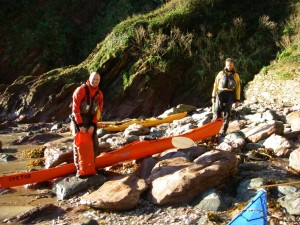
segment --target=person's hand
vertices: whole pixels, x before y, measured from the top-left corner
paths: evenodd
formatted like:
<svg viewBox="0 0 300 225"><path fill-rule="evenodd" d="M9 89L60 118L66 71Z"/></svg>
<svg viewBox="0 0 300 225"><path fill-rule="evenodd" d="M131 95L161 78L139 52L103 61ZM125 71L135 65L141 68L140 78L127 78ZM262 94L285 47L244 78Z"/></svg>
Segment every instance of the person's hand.
<svg viewBox="0 0 300 225"><path fill-rule="evenodd" d="M85 133L86 132L86 128L82 126L80 127L79 128L80 132Z"/></svg>
<svg viewBox="0 0 300 225"><path fill-rule="evenodd" d="M94 126L90 126L88 130L88 133L93 134L94 130Z"/></svg>

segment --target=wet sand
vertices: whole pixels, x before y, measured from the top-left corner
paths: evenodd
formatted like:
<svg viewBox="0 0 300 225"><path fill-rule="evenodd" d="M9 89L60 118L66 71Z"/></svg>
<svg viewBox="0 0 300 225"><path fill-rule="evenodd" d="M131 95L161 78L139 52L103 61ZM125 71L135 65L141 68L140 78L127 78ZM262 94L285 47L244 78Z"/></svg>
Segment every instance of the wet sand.
<svg viewBox="0 0 300 225"><path fill-rule="evenodd" d="M0 194L0 225L3 221L6 218L20 214L29 210L40 204L45 204L49 203L56 202L56 199L48 194L45 195L45 190L33 190L27 189L23 186L19 186L17 187L13 187L7 190L8 193ZM3 144L2 150L0 150L0 154L7 154L16 157L16 159L11 161L6 162L0 161L0 176L24 171L30 169L29 164L35 159L26 159L20 157L21 152L24 151L41 146L42 145L10 145L11 141L18 139L19 136L24 136L24 133L15 133L11 134L0 134L0 139ZM41 169L40 165L35 167L35 169ZM47 190L46 192L50 192L52 190Z"/></svg>

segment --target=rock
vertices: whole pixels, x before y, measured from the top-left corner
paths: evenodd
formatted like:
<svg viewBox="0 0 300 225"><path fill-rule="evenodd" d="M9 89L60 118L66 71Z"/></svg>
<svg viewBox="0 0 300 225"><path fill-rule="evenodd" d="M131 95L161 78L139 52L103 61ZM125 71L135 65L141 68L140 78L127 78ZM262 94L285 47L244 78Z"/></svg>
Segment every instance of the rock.
<svg viewBox="0 0 300 225"><path fill-rule="evenodd" d="M92 219L83 219L79 221L71 224L72 225L98 225L100 224L96 221L98 220Z"/></svg>
<svg viewBox="0 0 300 225"><path fill-rule="evenodd" d="M157 159L156 159L152 157L147 157L142 159L140 164L135 173L136 175L137 176L142 179L147 180L149 177L153 168L157 162Z"/></svg>
<svg viewBox="0 0 300 225"><path fill-rule="evenodd" d="M299 131L300 129L300 111L295 111L287 115L286 119L288 124L290 124L292 129L292 131Z"/></svg>
<svg viewBox="0 0 300 225"><path fill-rule="evenodd" d="M231 121L229 122L229 126L227 132L227 133L231 133L232 132L241 130L245 128L246 124L246 120L233 120L235 121Z"/></svg>
<svg viewBox="0 0 300 225"><path fill-rule="evenodd" d="M277 111L272 110L268 110L262 114L262 120L265 121L272 121L279 120L280 118L280 116L275 112Z"/></svg>
<svg viewBox="0 0 300 225"><path fill-rule="evenodd" d="M62 129L62 123L58 123L54 125L50 128L50 131L55 131L60 129L61 127Z"/></svg>
<svg viewBox="0 0 300 225"><path fill-rule="evenodd" d="M16 159L16 157L12 155L8 154L0 154L0 161L5 162L12 161Z"/></svg>
<svg viewBox="0 0 300 225"><path fill-rule="evenodd" d="M255 150L260 148L264 148L265 147L261 144L257 143L247 143L245 147L245 150Z"/></svg>
<svg viewBox="0 0 300 225"><path fill-rule="evenodd" d="M237 189L237 196L236 196L239 201L243 201L244 202L248 201L252 198L257 194L258 190L248 189L249 187L260 186L264 185L264 180L265 179L257 177L259 178L255 178L248 180L250 179L247 179L241 182Z"/></svg>
<svg viewBox="0 0 300 225"><path fill-rule="evenodd" d="M283 195L287 195L294 194L299 190L296 187L288 185L289 186L280 186L276 187L278 193L282 196ZM286 182L288 182L287 180Z"/></svg>
<svg viewBox="0 0 300 225"><path fill-rule="evenodd" d="M64 178L58 179L55 181L54 188L54 192L55 192L58 199L61 200L66 199L75 194L81 191L86 190L91 187L96 187L101 185L105 182L106 178L102 175L100 174L96 174L98 175L83 177L85 178L78 178L74 175L70 175Z"/></svg>
<svg viewBox="0 0 300 225"><path fill-rule="evenodd" d="M146 135L150 133L150 129L149 128L139 124L132 124L127 128L125 129L124 134L125 136L134 135L140 136L141 135Z"/></svg>
<svg viewBox="0 0 300 225"><path fill-rule="evenodd" d="M13 223L32 224L42 222L48 218L49 219L52 217L57 217L63 214L64 212L61 208L55 205L51 204L47 204L45 205L37 206L37 207L30 210L24 213L8 218L7 218L2 222L9 223Z"/></svg>
<svg viewBox="0 0 300 225"><path fill-rule="evenodd" d="M200 127L210 122L211 122L212 118L211 117L207 117L197 123L197 127Z"/></svg>
<svg viewBox="0 0 300 225"><path fill-rule="evenodd" d="M192 129L197 128L197 126L193 124L189 123L187 124L186 124L182 126L180 125L175 128L172 128L168 130L167 129L166 136L175 136L186 133Z"/></svg>
<svg viewBox="0 0 300 225"><path fill-rule="evenodd" d="M271 148L273 149L275 154L280 157L280 156L284 156L282 157L289 155L289 154L291 150L294 146L292 142L291 142L287 139L279 135L273 134L265 140L263 144L265 148Z"/></svg>
<svg viewBox="0 0 300 225"><path fill-rule="evenodd" d="M161 177L157 177L152 183L152 187L148 195L149 201L157 205L170 205L182 203L191 200L206 190L210 188L216 187L227 182L229 177L237 173L236 163L236 159L235 155L229 152L213 150L203 154L194 161L194 163L175 172Z"/></svg>
<svg viewBox="0 0 300 225"><path fill-rule="evenodd" d="M46 181L42 182L39 182L31 183L23 185L24 188L27 189L36 190L40 189L47 188L51 187L52 185L51 181Z"/></svg>
<svg viewBox="0 0 300 225"><path fill-rule="evenodd" d="M300 148L299 148L295 150L290 154L289 159L289 167L290 167L300 173Z"/></svg>
<svg viewBox="0 0 300 225"><path fill-rule="evenodd" d="M33 124L28 124L28 126L26 130L27 132L30 131L37 131L35 132L41 131L46 128L46 130L49 130L45 127L48 126L44 123L31 123Z"/></svg>
<svg viewBox="0 0 300 225"><path fill-rule="evenodd" d="M196 111L197 109L197 107L189 105L179 104L181 105L177 105L177 106L165 111L164 113L159 116L159 118L163 118L167 116L179 113L185 112L189 112Z"/></svg>
<svg viewBox="0 0 300 225"><path fill-rule="evenodd" d="M157 162L157 159L156 159L152 157L147 157L142 159L140 164L135 174L140 178L146 180L148 179L150 175L153 168Z"/></svg>
<svg viewBox="0 0 300 225"><path fill-rule="evenodd" d="M166 151L165 151L160 154L160 161L168 159L177 158L182 157L187 159L188 161L188 154L184 151L179 151L176 149L171 149Z"/></svg>
<svg viewBox="0 0 300 225"><path fill-rule="evenodd" d="M272 122L263 123L258 125L254 127L249 127L242 130L242 131L245 135L251 142L256 143L261 140L265 139L272 135L273 133L281 135L283 132L284 127L282 123L281 122L277 122L271 121Z"/></svg>
<svg viewBox="0 0 300 225"><path fill-rule="evenodd" d="M11 145L15 145L32 144L43 144L50 141L51 140L59 138L62 138L63 136L53 133L46 133L44 134L40 134L25 136L19 138L19 140L15 140L11 142Z"/></svg>
<svg viewBox="0 0 300 225"><path fill-rule="evenodd" d="M166 130L159 129L158 127L151 127L150 130L149 136L150 135L158 138L163 137L166 131Z"/></svg>
<svg viewBox="0 0 300 225"><path fill-rule="evenodd" d="M204 125L210 122L211 122L211 121L213 117L213 112L209 111L205 111L200 113L195 113L192 115L192 119L196 122L197 122L197 126L199 127Z"/></svg>
<svg viewBox="0 0 300 225"><path fill-rule="evenodd" d="M80 203L86 205L96 208L106 209L111 210L128 210L132 209L136 207L138 203L140 198L140 194L145 190L146 190L147 186L146 182L142 179L141 179L134 175L127 176L123 175L120 175L106 182L97 190L87 195L82 196Z"/></svg>
<svg viewBox="0 0 300 225"><path fill-rule="evenodd" d="M13 193L13 190L12 189L4 188L0 188L0 195L4 195L9 193Z"/></svg>
<svg viewBox="0 0 300 225"><path fill-rule="evenodd" d="M110 150L111 148L111 144L106 142L99 142L99 150L100 148L101 152L105 152Z"/></svg>
<svg viewBox="0 0 300 225"><path fill-rule="evenodd" d="M257 114L250 115L246 115L243 117L247 120L250 120L252 122L258 122L260 123L265 121L262 119L262 113L255 113Z"/></svg>
<svg viewBox="0 0 300 225"><path fill-rule="evenodd" d="M201 194L201 199L199 203L194 206L200 210L211 211L215 212L222 211L226 208L225 207L221 196L216 189L211 189Z"/></svg>
<svg viewBox="0 0 300 225"><path fill-rule="evenodd" d="M191 165L192 163L189 161L184 157L180 157L176 158L166 159L158 162L152 170L149 180L152 181L160 177L163 177L167 175L172 174L181 169Z"/></svg>
<svg viewBox="0 0 300 225"><path fill-rule="evenodd" d="M243 132L239 131L235 131L227 135L226 136L221 144L216 147L218 149L222 150L231 151L236 153L240 153L246 143L246 138ZM226 144L223 144L224 143Z"/></svg>
<svg viewBox="0 0 300 225"><path fill-rule="evenodd" d="M216 149L222 150L225 151L233 152L233 148L229 143L223 142L224 138L220 137L219 138L218 143L220 143L217 147L216 145Z"/></svg>
<svg viewBox="0 0 300 225"><path fill-rule="evenodd" d="M111 145L111 149L112 148L116 149L121 147L128 143L128 142L127 138L118 136L113 136L115 137L109 138L105 141Z"/></svg>
<svg viewBox="0 0 300 225"><path fill-rule="evenodd" d="M260 171L265 170L267 169L267 165L263 164L249 162L245 162L241 164L237 167L241 170L248 171Z"/></svg>
<svg viewBox="0 0 300 225"><path fill-rule="evenodd" d="M118 134L107 133L109 134L106 134L100 138L99 137L99 142L106 142L108 138L109 139L117 137L121 137L123 135L116 133Z"/></svg>
<svg viewBox="0 0 300 225"><path fill-rule="evenodd" d="M10 128L11 127L18 127L17 123L13 121L7 120L7 121L0 123L0 130L5 130Z"/></svg>
<svg viewBox="0 0 300 225"><path fill-rule="evenodd" d="M210 151L211 150L213 149L210 147L192 146L192 147L183 149L179 149L176 151L180 152L180 151L184 152L187 156L187 158L191 161L193 161L200 156L206 152Z"/></svg>
<svg viewBox="0 0 300 225"><path fill-rule="evenodd" d="M213 117L213 112L209 111L203 111L200 113L194 113L192 116L193 120L197 122L198 122L208 119L206 118L210 118L210 121Z"/></svg>
<svg viewBox="0 0 300 225"><path fill-rule="evenodd" d="M284 124L284 134L287 133L292 132L291 125L289 124Z"/></svg>
<svg viewBox="0 0 300 225"><path fill-rule="evenodd" d="M100 138L107 134L111 133L105 129L101 128L99 129L97 129L97 134L98 138Z"/></svg>
<svg viewBox="0 0 300 225"><path fill-rule="evenodd" d="M146 140L153 140L157 139L157 137L150 135L141 136L137 136L134 135L130 137L134 137L133 136L137 137L137 140L141 141Z"/></svg>
<svg viewBox="0 0 300 225"><path fill-rule="evenodd" d="M287 212L292 215L296 215L299 216L300 214L300 192L296 192L298 193L290 194L289 194L285 196L278 199L279 204L286 209Z"/></svg>
<svg viewBox="0 0 300 225"><path fill-rule="evenodd" d="M291 140L289 139L293 139L299 137L298 139L300 139L300 130L298 131L288 132L283 134L283 138L284 136L285 138Z"/></svg>
<svg viewBox="0 0 300 225"><path fill-rule="evenodd" d="M47 147L44 152L45 162L45 168L48 168L57 166L65 162L67 163L71 163L74 161L73 156L73 138L69 137L71 138L64 138L49 142L44 145Z"/></svg>
<svg viewBox="0 0 300 225"><path fill-rule="evenodd" d="M2 150L2 145L3 147L2 141L0 141L0 150Z"/></svg>

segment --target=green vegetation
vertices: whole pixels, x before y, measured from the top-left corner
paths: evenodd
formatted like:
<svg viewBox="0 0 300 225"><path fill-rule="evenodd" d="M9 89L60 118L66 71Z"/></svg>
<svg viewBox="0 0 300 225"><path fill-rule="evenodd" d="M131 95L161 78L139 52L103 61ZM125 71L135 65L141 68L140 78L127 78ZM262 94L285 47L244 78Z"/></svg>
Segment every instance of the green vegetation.
<svg viewBox="0 0 300 225"><path fill-rule="evenodd" d="M276 58L271 65L264 69L264 72L261 73L268 76L272 75L273 79L286 80L292 79L300 76L300 70L299 68L300 60L300 2L293 4L291 8L293 12L290 17L284 25L282 30L282 34L278 42L281 49L278 53Z"/></svg>
<svg viewBox="0 0 300 225"><path fill-rule="evenodd" d="M227 57L235 59L237 69L243 85L247 84L261 70L267 76L274 72L282 79L292 79L299 71L299 22L299 2L294 0L281 1L275 0L262 1L258 0L238 2L231 0L183 0L153 1L143 0L136 2L132 0L116 0L106 1L99 7L99 0L88 4L84 1L70 0L71 6L65 6L60 0L28 3L24 2L19 5L14 1L4 1L6 5L4 10L16 10L13 14L6 13L0 16L1 25L5 25L5 21L14 21L12 30L5 26L1 29L15 38L5 40L8 46L2 44L5 55L18 56L14 63L19 63L23 57L29 53L36 54L54 68L61 67L44 74L34 83L34 87L53 89L46 94L55 96L63 90L67 91L85 80L90 71L97 70L104 76L100 85L110 105L128 99L133 102L138 99L146 105L144 99L150 91L153 105L156 100L156 93L168 93L157 108L153 107L153 113L158 108L182 103L200 105L208 102L215 76L224 66L224 62ZM277 61L268 66L273 59ZM92 13L83 13L84 9ZM65 66L80 63L76 66ZM281 66L283 72L278 72Z"/></svg>
<svg viewBox="0 0 300 225"><path fill-rule="evenodd" d="M104 1L92 0L87 2L82 0L52 1L24 1L20 2L15 0L2 0L0 9L1 49L3 58L8 59L9 67L15 69L22 64L22 73L30 72L38 63L44 66L47 71L55 68L78 64L86 58L99 42L101 42L114 26L135 13L143 13L155 9L162 2L154 0L142 0L137 2L132 0L109 0ZM2 75L6 75L5 70Z"/></svg>
<svg viewBox="0 0 300 225"><path fill-rule="evenodd" d="M156 10L144 15L139 15L129 18L117 25L101 44L94 51L85 63L89 70L102 70L111 59L120 60L127 57L131 57L130 63L119 69L124 81L118 83L120 89L124 90L132 84L137 74L144 75L146 84L155 76L165 74L174 77L173 70L178 67L186 73L180 76L181 81L180 92L187 96L200 91L207 87L211 88L214 76L221 70L227 57L235 58L237 68L243 85L250 81L257 72L275 58L280 48L277 44L280 40L280 33L290 34L295 31L292 27L287 28L283 21L290 12L289 1L283 3L273 0L269 0L264 2L256 1L249 3L237 4L233 1L226 2L219 0L204 1L188 0L172 0ZM209 98L209 94L205 93L205 98ZM235 7L226 7L233 4Z"/></svg>

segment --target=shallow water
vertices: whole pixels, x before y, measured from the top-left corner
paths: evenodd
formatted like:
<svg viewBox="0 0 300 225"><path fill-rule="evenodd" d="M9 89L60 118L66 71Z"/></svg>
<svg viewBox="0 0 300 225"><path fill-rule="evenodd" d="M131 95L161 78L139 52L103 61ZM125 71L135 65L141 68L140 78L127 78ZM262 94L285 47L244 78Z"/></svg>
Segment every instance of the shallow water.
<svg viewBox="0 0 300 225"><path fill-rule="evenodd" d="M39 190L33 190L27 189L22 186L9 188L8 193L3 194L2 195L0 191L0 224L6 218L20 214L29 210L40 204L45 204L57 201L56 199L47 195L42 195ZM0 176L24 171L29 169L28 164L35 159L28 159L20 158L20 153L23 151L35 148L40 145L10 145L11 142L19 138L19 136L23 136L27 134L23 133L13 133L11 134L0 134L0 139L3 144L2 150L0 150L0 154L6 154L11 155L16 157L16 159L11 161L6 162L0 161ZM42 169L38 165L35 169Z"/></svg>

